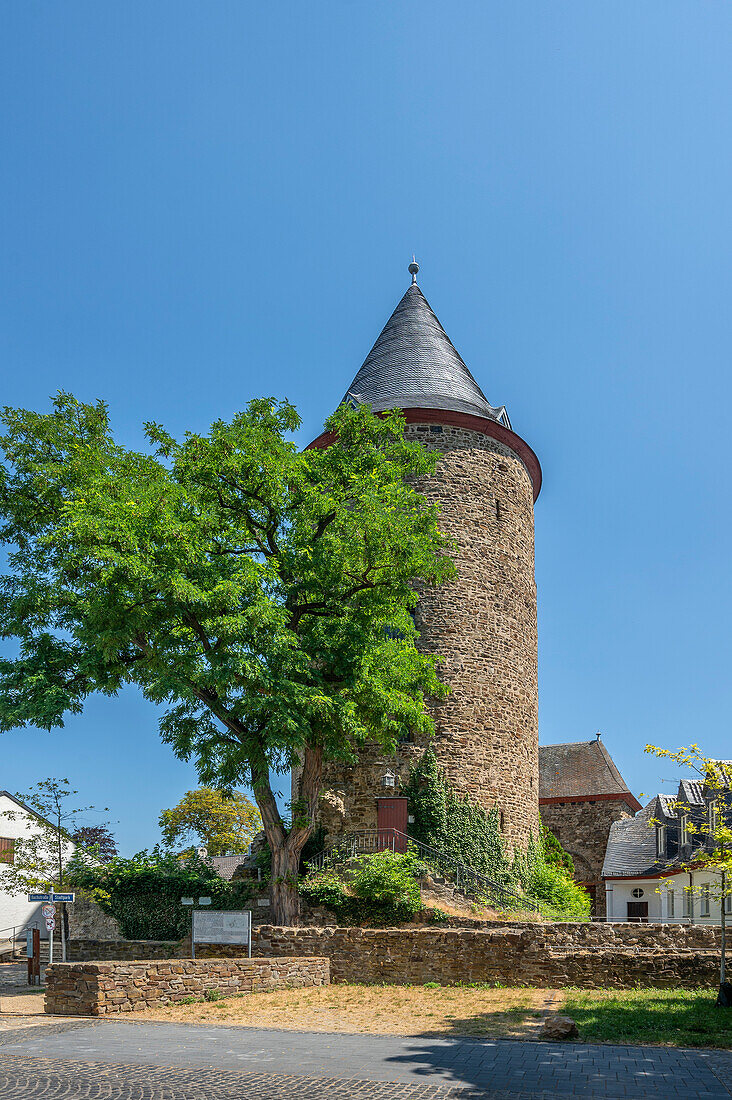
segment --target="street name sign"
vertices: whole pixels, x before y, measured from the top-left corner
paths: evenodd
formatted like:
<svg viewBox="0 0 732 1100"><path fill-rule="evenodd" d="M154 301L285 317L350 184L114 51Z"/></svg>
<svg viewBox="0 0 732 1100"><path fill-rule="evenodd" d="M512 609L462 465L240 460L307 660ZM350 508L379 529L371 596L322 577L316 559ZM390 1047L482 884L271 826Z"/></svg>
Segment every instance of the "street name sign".
<svg viewBox="0 0 732 1100"><path fill-rule="evenodd" d="M28 902L67 903L74 903L75 895L73 892L63 893L55 893L51 891L47 893L28 893Z"/></svg>

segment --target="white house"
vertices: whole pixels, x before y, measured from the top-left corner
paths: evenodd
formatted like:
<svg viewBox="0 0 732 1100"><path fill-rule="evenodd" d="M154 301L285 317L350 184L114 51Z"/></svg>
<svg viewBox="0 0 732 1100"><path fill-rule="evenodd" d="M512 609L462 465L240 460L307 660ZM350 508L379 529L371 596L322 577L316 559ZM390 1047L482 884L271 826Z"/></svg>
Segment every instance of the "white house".
<svg viewBox="0 0 732 1100"><path fill-rule="evenodd" d="M0 863L14 863L16 842L19 838L28 837L38 830L38 821L44 821L36 812L7 791L0 791ZM9 893L0 884L0 941L11 939L14 928L17 934L27 925L37 922L43 938L47 937L40 903L29 903L26 890ZM67 841L64 845L64 857L67 858L75 849L73 844Z"/></svg>
<svg viewBox="0 0 732 1100"><path fill-rule="evenodd" d="M703 832L688 830L691 823L698 829L709 825L721 792L708 790L701 781L682 781L675 799L658 794L634 817L616 821L611 827L603 869L608 921L625 921L712 925L721 924L720 876L700 867L685 871L679 864L692 865L694 852L710 843ZM724 901L726 920L732 925L732 896L728 895ZM725 817L732 812L730 805L730 787L724 789ZM725 771L729 770L729 762L721 762Z"/></svg>

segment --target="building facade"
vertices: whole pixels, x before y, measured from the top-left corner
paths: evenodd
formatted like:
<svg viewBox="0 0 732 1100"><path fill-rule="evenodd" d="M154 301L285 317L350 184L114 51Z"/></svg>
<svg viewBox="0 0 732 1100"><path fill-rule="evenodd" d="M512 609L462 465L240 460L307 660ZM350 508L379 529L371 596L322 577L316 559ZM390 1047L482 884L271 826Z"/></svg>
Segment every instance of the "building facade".
<svg viewBox="0 0 732 1100"><path fill-rule="evenodd" d="M720 925L723 907L727 923L732 922L732 883L728 885L727 897L721 897L719 875L695 861L695 854L711 847L711 814L719 813L720 803L727 825L732 827L732 792L730 788L732 762L720 761L727 780L720 792L700 781L681 781L675 799L658 794L632 819L616 821L611 828L603 870L608 920L623 921Z"/></svg>
<svg viewBox="0 0 732 1100"><path fill-rule="evenodd" d="M398 407L405 413L407 435L440 454L437 472L418 486L427 498L440 504L440 528L456 540L458 579L442 588L424 593L414 611L421 649L442 656L441 675L451 688L449 698L433 707L436 755L452 787L488 809L497 808L506 842L523 847L539 825L537 639L533 506L541 485L541 467L532 449L513 430L504 407L492 407L447 336L417 284L417 264L410 265L412 282L394 311L342 400L370 404L376 412ZM426 747L409 740L390 758L377 745L364 745L354 766L328 765L324 778L321 821L332 834L378 827L380 810L393 816L398 788ZM335 441L324 433L311 446L330 446Z"/></svg>
<svg viewBox="0 0 732 1100"><path fill-rule="evenodd" d="M605 891L602 878L604 861L611 828L614 822L630 818L642 807L630 791L599 736L590 741L540 746L539 752L539 800L542 822L556 837L573 858L576 880L589 892L593 916L601 919L606 917Z"/></svg>
<svg viewBox="0 0 732 1100"><path fill-rule="evenodd" d="M39 832L39 823L47 829L48 825L35 811L20 801L7 791L0 791L0 864L14 864L17 842L30 839ZM40 928L42 938L48 938L40 903L28 902L28 890L20 889L10 890L0 885L0 941L10 940L14 934L19 934L24 927L34 925ZM75 846L71 841L65 841L62 846L63 859L66 863L73 853Z"/></svg>

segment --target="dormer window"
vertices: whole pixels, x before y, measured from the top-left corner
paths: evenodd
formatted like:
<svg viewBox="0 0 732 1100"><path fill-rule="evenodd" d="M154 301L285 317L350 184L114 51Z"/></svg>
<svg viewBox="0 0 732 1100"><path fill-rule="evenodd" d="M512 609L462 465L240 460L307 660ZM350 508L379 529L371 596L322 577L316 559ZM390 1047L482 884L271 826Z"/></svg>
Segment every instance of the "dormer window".
<svg viewBox="0 0 732 1100"><path fill-rule="evenodd" d="M686 846L689 842L688 821L686 813L679 813L679 847L682 848Z"/></svg>
<svg viewBox="0 0 732 1100"><path fill-rule="evenodd" d="M664 858L666 854L666 830L665 825L659 823L656 827L656 855L658 859Z"/></svg>

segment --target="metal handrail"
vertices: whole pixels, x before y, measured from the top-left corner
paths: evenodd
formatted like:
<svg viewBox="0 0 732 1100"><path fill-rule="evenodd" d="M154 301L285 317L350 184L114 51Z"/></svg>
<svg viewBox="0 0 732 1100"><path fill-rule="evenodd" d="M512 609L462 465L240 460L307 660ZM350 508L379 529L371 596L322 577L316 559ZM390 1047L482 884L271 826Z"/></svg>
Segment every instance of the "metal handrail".
<svg viewBox="0 0 732 1100"><path fill-rule="evenodd" d="M487 899L489 904L505 909L528 911L540 913L540 905L532 899L517 893L434 848L394 828L364 830L329 839L322 852L306 862L310 871L321 871L328 865L361 855L387 849L399 851L415 850L427 865L451 878L457 888L479 900Z"/></svg>
<svg viewBox="0 0 732 1100"><path fill-rule="evenodd" d="M10 943L13 957L15 957L17 940L22 937L22 933L30 929L40 928L40 921L36 919L20 926L16 925L0 928L0 942L5 938L2 934L6 931L12 931L12 936L7 938Z"/></svg>

